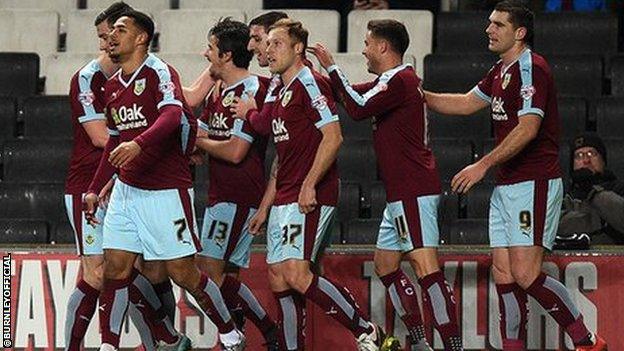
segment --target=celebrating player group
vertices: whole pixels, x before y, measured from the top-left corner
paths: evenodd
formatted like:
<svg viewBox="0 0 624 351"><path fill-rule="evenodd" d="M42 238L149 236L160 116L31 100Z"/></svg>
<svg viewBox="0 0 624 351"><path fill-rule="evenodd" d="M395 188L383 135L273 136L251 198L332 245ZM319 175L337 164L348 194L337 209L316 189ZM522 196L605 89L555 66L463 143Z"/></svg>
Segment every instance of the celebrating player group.
<svg viewBox="0 0 624 351"><path fill-rule="evenodd" d="M517 0L506 0L495 6L486 29L489 49L501 58L472 90L462 95L423 91L414 67L402 61L410 40L405 25L392 19L370 20L363 50L369 72L377 76L374 81L352 85L322 43L308 45L308 32L301 23L281 12L266 12L246 24L224 17L206 33L207 69L189 86L183 87L176 69L148 50L154 34L153 19L123 3L114 3L95 19L101 54L78 71L71 80L70 95L75 142L64 196L81 258L82 276L67 304L66 350L79 350L93 314L99 310L102 351L118 350L126 313L139 330L144 350L191 350L191 339L174 329L175 305L170 279L187 291L217 328L222 350L245 350L244 324L248 319L261 331L268 351L305 349L305 307L309 299L352 333L358 350L400 350L399 342L370 320L345 286L318 273L318 265L338 203L339 179L336 157L343 139L336 103L343 103L349 119L370 120L379 172L388 195L374 254L375 269L408 333L407 350L433 350L427 339L414 284L421 286L424 308L448 351L463 350L454 295L441 270L437 255L439 239L437 213L442 189L434 157L428 145L426 108L448 115L468 115L489 106L496 138L496 148L454 176L451 190L464 194L492 168L497 167L497 185L491 197L489 228L504 350L526 350L527 295L536 299L569 334L577 350L607 350L606 342L588 329L564 285L541 272L544 249L552 249L563 195L558 158L559 120L553 76L547 62L527 46L533 35L533 14ZM267 235L268 280L279 313L274 320L237 273L249 265L253 235ZM190 167L207 159L209 171L207 203L200 232L194 211L194 193ZM275 144L276 154L270 173L265 175L264 162L268 142ZM268 68L266 77L252 74L247 70L254 55L260 67ZM419 282L411 282L400 266L407 259ZM306 55L314 55L328 75L316 71ZM194 116L193 108L203 108L199 117Z"/></svg>

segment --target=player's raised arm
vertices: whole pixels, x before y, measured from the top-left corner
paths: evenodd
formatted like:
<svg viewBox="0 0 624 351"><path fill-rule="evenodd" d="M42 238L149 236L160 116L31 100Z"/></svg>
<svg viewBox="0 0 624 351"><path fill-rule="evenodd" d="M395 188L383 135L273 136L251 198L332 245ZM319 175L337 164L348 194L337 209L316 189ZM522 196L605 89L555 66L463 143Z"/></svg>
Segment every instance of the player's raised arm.
<svg viewBox="0 0 624 351"><path fill-rule="evenodd" d="M183 87L183 94L186 101L189 106L193 108L200 106L214 85L214 81L210 75L209 67L207 67L197 78L191 85L187 87Z"/></svg>
<svg viewBox="0 0 624 351"><path fill-rule="evenodd" d="M464 94L442 93L436 93L428 91L423 91L428 108L438 113L457 116L460 115L470 115L486 107L491 103L488 100L481 97L473 90L472 90Z"/></svg>

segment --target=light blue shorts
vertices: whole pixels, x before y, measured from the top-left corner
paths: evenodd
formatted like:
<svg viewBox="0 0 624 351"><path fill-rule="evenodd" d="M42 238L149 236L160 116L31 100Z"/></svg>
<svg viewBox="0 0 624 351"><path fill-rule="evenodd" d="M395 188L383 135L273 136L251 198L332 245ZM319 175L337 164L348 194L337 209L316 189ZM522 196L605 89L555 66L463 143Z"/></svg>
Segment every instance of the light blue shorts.
<svg viewBox="0 0 624 351"><path fill-rule="evenodd" d="M102 246L103 240L103 221L106 213L106 209L98 208L95 213L96 219L101 223L94 227L87 224L83 209L83 200L84 194L78 195L65 194L65 204L68 217L75 234L77 249L78 254L82 256L97 255L103 255L103 250Z"/></svg>
<svg viewBox="0 0 624 351"><path fill-rule="evenodd" d="M251 245L253 237L248 230L250 220L256 212L255 208L240 206L234 203L226 202L222 202L206 208L204 216L201 239L203 250L198 254L205 256L225 261L228 261L237 266L247 268L249 267L251 249Z"/></svg>
<svg viewBox="0 0 624 351"><path fill-rule="evenodd" d="M193 205L193 189L183 189L143 190L126 184L118 179L113 188L107 212L104 221L104 232L103 248L122 250L142 254L145 260L170 260L195 254L201 247L199 240L196 235L197 227Z"/></svg>
<svg viewBox="0 0 624 351"><path fill-rule="evenodd" d="M558 226L563 198L563 186L561 178L520 182L515 184L495 186L490 201L489 224L489 235L491 247L536 246L542 246L550 250L552 249Z"/></svg>
<svg viewBox="0 0 624 351"><path fill-rule="evenodd" d="M329 243L329 237L330 233L329 229L335 213L336 208L332 206L317 206L315 210L309 213L305 214L300 213L298 203L291 203L284 205L274 206L271 208L267 230L267 263L271 264L285 261L291 259L304 260L314 262L317 258L318 254L322 247Z"/></svg>
<svg viewBox="0 0 624 351"><path fill-rule="evenodd" d="M439 243L439 230L437 220L437 216L440 199L440 195L428 195L426 196L420 196L415 198L387 203L383 213L383 218L379 230L378 239L376 245L378 249L406 252L425 247L437 247Z"/></svg>

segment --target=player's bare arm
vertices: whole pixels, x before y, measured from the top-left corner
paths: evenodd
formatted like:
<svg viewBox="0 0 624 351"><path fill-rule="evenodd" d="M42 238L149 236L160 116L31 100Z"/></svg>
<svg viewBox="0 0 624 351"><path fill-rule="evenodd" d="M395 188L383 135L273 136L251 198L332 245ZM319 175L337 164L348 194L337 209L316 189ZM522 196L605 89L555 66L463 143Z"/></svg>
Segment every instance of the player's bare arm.
<svg viewBox="0 0 624 351"><path fill-rule="evenodd" d="M249 228L249 232L254 235L264 234L265 224L267 220L270 209L274 201L276 192L276 182L278 166L278 156L276 155L272 163L269 180L262 199L258 209L250 221Z"/></svg>
<svg viewBox="0 0 624 351"><path fill-rule="evenodd" d="M327 48L321 43L317 43L313 46L308 47L307 51L316 56L319 62L324 69L326 69L331 66L335 64L335 62L331 54Z"/></svg>
<svg viewBox="0 0 624 351"><path fill-rule="evenodd" d="M87 122L83 123L82 125L90 139L92 144L96 147L100 148L104 148L108 140L108 134L106 126L106 120L94 120Z"/></svg>
<svg viewBox="0 0 624 351"><path fill-rule="evenodd" d="M339 122L333 122L324 126L320 129L323 135L320 143L312 166L303 182L298 199L299 209L301 213L308 213L314 210L317 204L316 197L316 185L323 177L336 158L343 139Z"/></svg>
<svg viewBox="0 0 624 351"><path fill-rule="evenodd" d="M458 193L464 193L470 190L471 187L482 179L490 168L505 162L512 158L525 148L527 144L537 136L542 119L542 117L533 114L529 114L519 117L519 123L497 147L478 161L468 166L461 171L452 179L451 186L452 190Z"/></svg>
<svg viewBox="0 0 624 351"><path fill-rule="evenodd" d="M206 151L211 157L215 157L235 164L242 162L245 158L251 146L251 143L235 136L233 136L227 140L214 140L207 138L198 138L196 141L196 146L200 149Z"/></svg>
<svg viewBox="0 0 624 351"><path fill-rule="evenodd" d="M429 91L424 91L425 98L428 108L438 113L457 116L460 115L464 116L466 115L470 115L490 105L489 103L479 97L471 91L464 94L438 93L434 93Z"/></svg>
<svg viewBox="0 0 624 351"><path fill-rule="evenodd" d="M186 101L189 105L193 108L200 106L214 85L214 81L211 77L209 71L209 67L207 67L189 87L183 87L183 94Z"/></svg>

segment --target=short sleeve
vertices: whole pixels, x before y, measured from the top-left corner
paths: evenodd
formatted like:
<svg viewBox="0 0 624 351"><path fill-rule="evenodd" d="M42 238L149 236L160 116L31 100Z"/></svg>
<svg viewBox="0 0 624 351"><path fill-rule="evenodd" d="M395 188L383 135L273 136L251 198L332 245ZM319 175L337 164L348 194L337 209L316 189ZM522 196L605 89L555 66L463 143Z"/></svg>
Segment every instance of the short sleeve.
<svg viewBox="0 0 624 351"><path fill-rule="evenodd" d="M164 106L169 105L176 105L182 107L183 105L182 88L180 82L178 73L174 69L158 59L155 59L152 63L152 67L156 73L157 77L157 85L155 93L156 97L157 108L160 109ZM138 84L136 80L134 84Z"/></svg>
<svg viewBox="0 0 624 351"><path fill-rule="evenodd" d="M70 90L70 100L72 116L77 119L79 123L84 123L96 120L105 120L105 116L103 110L102 102L98 99L93 90L94 74L91 72L87 72L83 68L74 79L72 79Z"/></svg>
<svg viewBox="0 0 624 351"><path fill-rule="evenodd" d="M492 100L491 96L492 92L492 86L495 72L494 65L489 71L485 77L471 90L477 96L491 105Z"/></svg>
<svg viewBox="0 0 624 351"><path fill-rule="evenodd" d="M518 117L530 114L538 115L544 118L547 103L550 77L548 75L542 68L531 65L531 69L521 69L521 75L522 83L520 88L521 108L517 113Z"/></svg>
<svg viewBox="0 0 624 351"><path fill-rule="evenodd" d="M308 99L304 100L304 104L310 104L306 106L304 106L312 112L306 115L314 122L315 126L319 129L330 123L339 121L339 120L336 110L335 102L331 93L330 89L324 89L325 91L321 91L317 82L312 78L301 81L306 91Z"/></svg>

